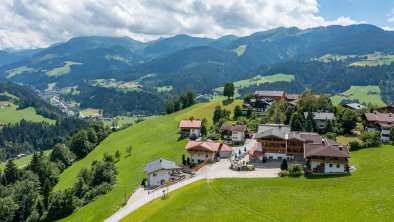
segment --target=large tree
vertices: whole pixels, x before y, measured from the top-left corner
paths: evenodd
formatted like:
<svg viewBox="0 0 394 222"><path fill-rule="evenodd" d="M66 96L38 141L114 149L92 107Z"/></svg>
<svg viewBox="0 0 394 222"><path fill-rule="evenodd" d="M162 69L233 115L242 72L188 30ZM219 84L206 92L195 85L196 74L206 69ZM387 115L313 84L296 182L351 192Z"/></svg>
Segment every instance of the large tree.
<svg viewBox="0 0 394 222"><path fill-rule="evenodd" d="M70 146L71 151L76 154L78 159L79 159L87 155L92 149L93 148L90 142L89 143L87 132L84 130L82 130L78 132L72 139Z"/></svg>
<svg viewBox="0 0 394 222"><path fill-rule="evenodd" d="M342 128L346 134L347 133L350 134L352 130L356 128L358 116L357 112L353 110L347 109L343 112L343 114L340 119Z"/></svg>
<svg viewBox="0 0 394 222"><path fill-rule="evenodd" d="M238 104L236 107L235 105L234 112L234 119L236 120L242 115L242 111L240 106Z"/></svg>
<svg viewBox="0 0 394 222"><path fill-rule="evenodd" d="M298 112L294 112L291 117L290 122L290 127L292 131L302 131L304 129L304 125L305 121L303 115Z"/></svg>
<svg viewBox="0 0 394 222"><path fill-rule="evenodd" d="M223 95L228 97L229 100L231 98L234 97L235 89L234 84L231 82L227 82L226 84L225 82L223 93Z"/></svg>
<svg viewBox="0 0 394 222"><path fill-rule="evenodd" d="M13 184L14 183L19 179L20 173L20 172L16 165L12 160L8 160L8 161L6 164L2 177L2 183L5 185Z"/></svg>

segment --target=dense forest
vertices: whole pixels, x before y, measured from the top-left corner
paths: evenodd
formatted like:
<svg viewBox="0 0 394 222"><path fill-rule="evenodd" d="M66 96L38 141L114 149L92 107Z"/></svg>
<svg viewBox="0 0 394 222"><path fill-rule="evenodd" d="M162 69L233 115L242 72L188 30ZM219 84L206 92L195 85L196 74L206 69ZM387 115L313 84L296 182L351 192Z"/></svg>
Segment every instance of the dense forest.
<svg viewBox="0 0 394 222"><path fill-rule="evenodd" d="M59 143L54 146L51 153L48 157L42 152L35 152L29 164L23 168L18 168L12 160L8 160L3 172L0 171L0 221L10 222L17 221L53 221L64 217L74 212L77 208L87 204L94 200L99 196L106 193L111 190L115 183L117 171L115 167L115 162L120 154L113 156L106 153L103 157L103 161L94 161L89 168L84 168L79 172L77 180L72 187L63 191L52 192L53 187L56 185L59 179L59 174L76 160L81 158L91 151L112 132L100 122L94 122L85 130L81 130L75 135L63 144Z"/></svg>
<svg viewBox="0 0 394 222"><path fill-rule="evenodd" d="M63 143L79 130L88 126L86 121L72 117L68 117L55 107L38 97L33 90L25 86L18 85L7 81L1 81L0 86L1 100L10 100L19 105L19 109L23 109L29 107L34 107L37 113L48 118L56 120L56 123L52 125L46 122L39 122L39 123L28 121L23 119L19 122L14 124L6 124L0 128L0 160L4 160L12 158L21 153L30 153L39 150L44 150L52 148L56 143ZM6 92L14 96L3 94Z"/></svg>
<svg viewBox="0 0 394 222"><path fill-rule="evenodd" d="M94 86L87 84L83 84L78 87L80 92L75 98L80 104L81 109L93 107L99 109L103 109L104 114L114 116L123 114L127 113L132 114L142 114L149 115L160 114L164 112L163 106L164 104L165 96L156 92L138 91L123 91L115 89L106 88L98 86Z"/></svg>

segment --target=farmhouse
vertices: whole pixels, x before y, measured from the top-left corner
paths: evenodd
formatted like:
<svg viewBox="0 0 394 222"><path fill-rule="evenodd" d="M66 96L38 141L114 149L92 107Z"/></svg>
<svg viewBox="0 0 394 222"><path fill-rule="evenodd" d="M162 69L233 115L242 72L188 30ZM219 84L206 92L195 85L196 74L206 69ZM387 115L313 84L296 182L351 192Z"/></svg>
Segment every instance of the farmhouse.
<svg viewBox="0 0 394 222"><path fill-rule="evenodd" d="M277 101L284 101L285 99L285 92L283 91L279 91L273 90L275 91L257 91L255 92L255 96L259 99L271 99Z"/></svg>
<svg viewBox="0 0 394 222"><path fill-rule="evenodd" d="M348 148L334 141L322 137L318 135L300 135L305 141L305 150L306 168L311 172L320 174L339 173L345 173L349 172L348 162L348 158L350 158Z"/></svg>
<svg viewBox="0 0 394 222"><path fill-rule="evenodd" d="M323 131L325 127L327 121L331 121L335 120L335 118L334 113L326 112L312 112L314 121L318 131ZM308 118L308 112L304 112L305 119Z"/></svg>
<svg viewBox="0 0 394 222"><path fill-rule="evenodd" d="M362 114L361 119L362 117L362 123L364 127L364 130L368 130L366 131L371 132L379 131L380 133L382 142L389 142L390 140L390 131L393 125L392 126L394 119L392 113L385 113L376 112L372 113L366 113Z"/></svg>
<svg viewBox="0 0 394 222"><path fill-rule="evenodd" d="M6 103L7 104L0 104L0 109L9 108L11 107L11 105Z"/></svg>
<svg viewBox="0 0 394 222"><path fill-rule="evenodd" d="M285 95L286 99L286 101L290 102L297 101L299 98L299 94L290 94L286 93Z"/></svg>
<svg viewBox="0 0 394 222"><path fill-rule="evenodd" d="M154 160L146 164L144 168L144 171L147 175L147 186L151 187L155 187L163 185L165 182L169 182L178 179L179 177L180 172L181 168L180 166L176 165L176 163L165 159L159 158L161 159Z"/></svg>
<svg viewBox="0 0 394 222"><path fill-rule="evenodd" d="M271 108L272 102L274 100L267 98L263 98L265 99L251 99L249 103L245 103L243 104L243 108L247 108L251 107L255 109L256 112L264 112Z"/></svg>
<svg viewBox="0 0 394 222"><path fill-rule="evenodd" d="M200 137L201 133L202 120L182 120L179 125L179 127L181 130L181 134L185 137Z"/></svg>
<svg viewBox="0 0 394 222"><path fill-rule="evenodd" d="M190 161L194 164L198 164L203 162L206 161L212 161L217 160L215 159L219 157L222 158L229 158L233 152L232 148L225 144L211 141L189 141L186 146L186 150L187 150Z"/></svg>
<svg viewBox="0 0 394 222"><path fill-rule="evenodd" d="M388 106L377 108L376 111L382 113L394 113L394 105L388 105Z"/></svg>
<svg viewBox="0 0 394 222"><path fill-rule="evenodd" d="M356 110L360 110L366 108L365 106L358 103L349 103L341 105L345 108Z"/></svg>
<svg viewBox="0 0 394 222"><path fill-rule="evenodd" d="M226 124L224 124L221 126L222 134L222 138L224 142L224 143L229 144L239 143L244 141L245 137L245 134L247 127L246 125Z"/></svg>

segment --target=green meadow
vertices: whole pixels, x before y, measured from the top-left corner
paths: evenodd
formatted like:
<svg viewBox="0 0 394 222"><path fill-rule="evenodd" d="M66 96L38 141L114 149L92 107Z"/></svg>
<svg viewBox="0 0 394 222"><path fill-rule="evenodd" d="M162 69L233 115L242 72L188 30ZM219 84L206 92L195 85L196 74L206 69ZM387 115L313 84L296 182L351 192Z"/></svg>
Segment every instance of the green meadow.
<svg viewBox="0 0 394 222"><path fill-rule="evenodd" d="M30 154L26 156L16 160L14 160L14 162L17 166L21 168L21 167L25 167L26 165L30 163L33 154ZM5 167L6 163L7 162L2 162L4 163L0 163L0 170L3 171ZM48 155L50 154L51 150L48 150L44 151L45 154Z"/></svg>
<svg viewBox="0 0 394 222"><path fill-rule="evenodd" d="M22 119L29 120L35 122L40 122L44 121L54 125L55 121L56 120L49 119L37 114L34 108L32 107L27 108L20 110L16 110L19 106L9 102L1 101L0 100L0 104L9 104L12 106L9 108L0 108L0 125L11 123L16 123L20 121Z"/></svg>
<svg viewBox="0 0 394 222"><path fill-rule="evenodd" d="M61 221L102 221L117 211L127 200L130 195L141 183L141 181L144 177L143 168L146 163L157 158L163 157L174 161L180 164L182 155L185 153L185 146L188 140L179 140L180 136L178 126L180 120L188 118L192 116L195 118L205 118L211 123L215 105L220 105L229 110L233 110L236 105L240 105L241 101L238 100L233 102L227 102L217 101L209 103L203 103L195 105L187 109L169 115L153 117L141 122L121 131L113 133L83 159L75 163L61 174L59 182L56 186L54 190L62 190L71 187L76 180L78 173L83 167L87 167L95 160L102 160L104 153L114 154L118 149L121 154L121 158L116 164L119 173L117 177L117 185L107 194L97 199ZM126 150L127 146L132 146L131 156L127 156Z"/></svg>
<svg viewBox="0 0 394 222"><path fill-rule="evenodd" d="M380 94L380 90L379 86L367 85L369 86L351 86L351 88L343 92L345 94L351 94L351 96L347 98L342 96L337 95L332 97L331 98L333 104L336 105L340 103L343 99L357 99L362 103L368 104L369 103L380 106L384 106L385 104L382 100Z"/></svg>
<svg viewBox="0 0 394 222"><path fill-rule="evenodd" d="M310 178L301 177L297 178L234 179L227 179L203 180L187 186L170 193L168 199L163 200L159 198L149 203L126 217L121 221L163 221L164 217L166 221L284 221L392 221L394 217L394 195L392 191L394 184L394 146L385 145L379 148L370 148L351 153L351 164L356 166L357 170L349 176L334 176Z"/></svg>

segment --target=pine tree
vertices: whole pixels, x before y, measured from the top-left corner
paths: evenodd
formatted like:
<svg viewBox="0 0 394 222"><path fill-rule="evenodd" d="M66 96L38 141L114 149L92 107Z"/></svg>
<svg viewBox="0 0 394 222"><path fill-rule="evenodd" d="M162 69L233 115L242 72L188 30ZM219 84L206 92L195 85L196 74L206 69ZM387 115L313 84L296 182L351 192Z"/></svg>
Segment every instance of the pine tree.
<svg viewBox="0 0 394 222"><path fill-rule="evenodd" d="M223 95L228 97L229 100L231 98L234 97L235 88L233 83L229 82L227 82L226 84L225 82L223 93Z"/></svg>
<svg viewBox="0 0 394 222"><path fill-rule="evenodd" d="M214 125L216 123L221 119L222 115L222 111L220 106L216 106L214 111L213 120Z"/></svg>
<svg viewBox="0 0 394 222"><path fill-rule="evenodd" d="M281 170L288 170L288 164L286 159L283 159L283 160L280 167L281 167Z"/></svg>
<svg viewBox="0 0 394 222"><path fill-rule="evenodd" d="M16 165L12 160L8 160L8 161L5 167L3 174L3 184L6 185L12 184L16 182L19 178L19 174L20 174L18 169Z"/></svg>
<svg viewBox="0 0 394 222"><path fill-rule="evenodd" d="M234 112L234 119L236 120L242 115L242 111L240 106L238 104L236 107L235 105Z"/></svg>

